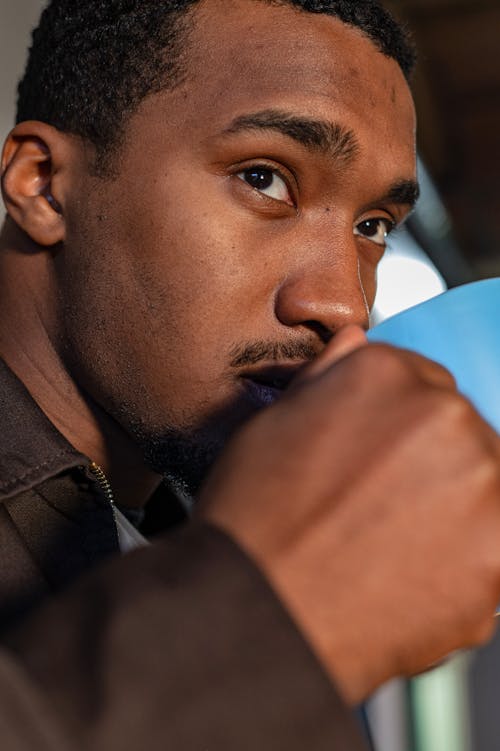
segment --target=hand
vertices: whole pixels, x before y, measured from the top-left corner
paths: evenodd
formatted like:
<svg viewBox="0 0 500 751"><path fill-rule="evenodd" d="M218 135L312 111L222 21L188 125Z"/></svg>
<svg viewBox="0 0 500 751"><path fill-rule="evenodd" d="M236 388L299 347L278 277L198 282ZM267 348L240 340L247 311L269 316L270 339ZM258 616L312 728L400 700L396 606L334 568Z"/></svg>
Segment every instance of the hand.
<svg viewBox="0 0 500 751"><path fill-rule="evenodd" d="M201 495L198 513L230 534L260 565L325 667L350 703L358 703L389 677L418 673L456 649L477 645L493 634L495 606L500 600L500 439L465 399L458 394L452 376L440 366L417 355L383 345L365 345L361 330L349 329L340 333L278 403L261 413L236 436L216 466Z"/></svg>

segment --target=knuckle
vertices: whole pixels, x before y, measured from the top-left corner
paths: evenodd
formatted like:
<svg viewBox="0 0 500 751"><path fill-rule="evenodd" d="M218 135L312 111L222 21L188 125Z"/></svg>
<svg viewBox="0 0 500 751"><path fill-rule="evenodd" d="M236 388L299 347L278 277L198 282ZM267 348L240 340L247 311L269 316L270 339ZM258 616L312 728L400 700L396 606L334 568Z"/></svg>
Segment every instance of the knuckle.
<svg viewBox="0 0 500 751"><path fill-rule="evenodd" d="M489 529L485 529L486 541L491 540L498 550L498 542L500 530L500 506L499 502L500 490L500 473L493 459L488 456L480 456L477 458L473 457L476 467L470 470L471 488L476 493L471 493L471 506L474 507L474 501L478 511L483 516L478 519L478 525L482 523L489 525ZM496 539L492 536L496 535Z"/></svg>
<svg viewBox="0 0 500 751"><path fill-rule="evenodd" d="M436 410L441 420L459 430L469 428L478 420L478 415L471 403L463 396L457 392L451 391L434 391L433 396Z"/></svg>
<svg viewBox="0 0 500 751"><path fill-rule="evenodd" d="M444 366L435 362L428 361L428 365L432 372L433 377L437 383L439 383L441 387L456 391L457 387L457 383L453 374Z"/></svg>
<svg viewBox="0 0 500 751"><path fill-rule="evenodd" d="M495 633L497 625L498 625L494 616L494 608L490 608L488 613L476 627L473 631L470 642L470 647L479 647L491 640Z"/></svg>
<svg viewBox="0 0 500 751"><path fill-rule="evenodd" d="M376 372L387 377L393 377L402 381L423 387L437 387L441 390L456 393L457 384L454 376L446 367L439 363L415 352L381 344L377 344L364 349L367 357L372 356L376 367Z"/></svg>
<svg viewBox="0 0 500 751"><path fill-rule="evenodd" d="M494 585L493 578L487 575L477 578L477 572L473 579L469 579L460 594L460 599L456 601L457 609L457 616L455 620L459 636L460 647L474 647L481 646L492 638L498 625L495 615L500 601L500 596L498 587Z"/></svg>
<svg viewBox="0 0 500 751"><path fill-rule="evenodd" d="M492 455L486 454L478 464L478 472L485 490L489 491L489 494L496 499L496 495L500 493L500 464ZM498 511L500 516L500 504L496 503L495 506L498 506Z"/></svg>
<svg viewBox="0 0 500 751"><path fill-rule="evenodd" d="M359 368L363 370L364 375L369 372L371 377L380 380L398 380L406 378L411 374L411 369L402 351L388 345L380 344L376 344L358 350L357 364Z"/></svg>
<svg viewBox="0 0 500 751"><path fill-rule="evenodd" d="M476 587L477 600L471 612L475 614L475 622L471 630L473 641L472 646L477 646L485 643L493 636L498 625L498 621L495 617L500 601L500 591L498 585L498 576L496 579L496 586L493 581L493 577L486 576L482 584Z"/></svg>
<svg viewBox="0 0 500 751"><path fill-rule="evenodd" d="M500 599L500 564L497 556L496 566L491 561L477 571L470 583L470 592L474 594L467 612L466 620L469 624L469 630L478 645L490 639L499 623L494 615L499 611Z"/></svg>

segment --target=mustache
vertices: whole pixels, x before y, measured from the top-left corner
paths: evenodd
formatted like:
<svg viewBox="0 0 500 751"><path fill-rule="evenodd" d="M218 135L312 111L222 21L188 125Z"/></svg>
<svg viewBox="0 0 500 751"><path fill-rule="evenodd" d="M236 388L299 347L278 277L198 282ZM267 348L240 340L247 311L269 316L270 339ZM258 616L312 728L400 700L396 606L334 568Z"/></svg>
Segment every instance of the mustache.
<svg viewBox="0 0 500 751"><path fill-rule="evenodd" d="M256 365L261 362L278 361L291 361L295 360L303 362L309 362L315 359L319 353L318 345L308 341L284 342L270 342L260 341L258 342L235 346L230 352L230 364L231 368L239 369L243 367Z"/></svg>

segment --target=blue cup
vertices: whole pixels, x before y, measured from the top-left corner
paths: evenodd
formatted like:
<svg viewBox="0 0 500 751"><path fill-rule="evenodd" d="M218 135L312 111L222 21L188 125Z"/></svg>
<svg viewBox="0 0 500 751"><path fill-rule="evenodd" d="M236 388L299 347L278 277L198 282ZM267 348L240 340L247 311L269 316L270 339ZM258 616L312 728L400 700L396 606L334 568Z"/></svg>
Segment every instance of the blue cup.
<svg viewBox="0 0 500 751"><path fill-rule="evenodd" d="M394 316L375 327L369 332L368 337L371 342L385 342L406 349L415 351L445 366L455 377L459 390L470 399L482 416L500 433L500 277L469 284L456 288Z"/></svg>

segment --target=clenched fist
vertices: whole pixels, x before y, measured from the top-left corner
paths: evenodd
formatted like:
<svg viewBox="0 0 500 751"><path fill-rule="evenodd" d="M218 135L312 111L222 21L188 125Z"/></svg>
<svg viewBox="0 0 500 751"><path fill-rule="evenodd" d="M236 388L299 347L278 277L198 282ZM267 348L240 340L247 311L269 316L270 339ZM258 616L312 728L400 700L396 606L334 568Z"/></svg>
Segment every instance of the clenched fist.
<svg viewBox="0 0 500 751"><path fill-rule="evenodd" d="M418 673L456 649L479 644L490 636L494 627L493 613L500 598L500 438L457 391L452 377L442 367L415 354L383 345L364 345L362 331L350 329L340 333L277 404L257 416L235 438L215 468L202 493L198 513L231 535L259 564L348 701L359 702L389 677Z"/></svg>

